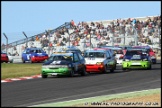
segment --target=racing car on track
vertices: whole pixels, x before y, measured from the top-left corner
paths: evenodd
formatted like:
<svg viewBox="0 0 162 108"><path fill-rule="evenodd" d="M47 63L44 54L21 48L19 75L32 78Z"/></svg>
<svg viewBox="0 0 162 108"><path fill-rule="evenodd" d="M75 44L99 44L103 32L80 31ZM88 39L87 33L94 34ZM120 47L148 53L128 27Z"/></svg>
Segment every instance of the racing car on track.
<svg viewBox="0 0 162 108"><path fill-rule="evenodd" d="M48 54L46 54L46 52L41 49L43 48L38 48L34 47L32 48L27 48L23 51L22 56L22 62L25 63L27 61L31 62L29 63L37 62L41 62L47 59L48 59Z"/></svg>
<svg viewBox="0 0 162 108"><path fill-rule="evenodd" d="M116 69L117 59L116 59L114 51L110 48L106 48L102 47L104 48L100 47L102 48L92 48L95 50L104 50L108 51L109 55L110 53L111 61L112 61L116 64L115 65L114 69Z"/></svg>
<svg viewBox="0 0 162 108"><path fill-rule="evenodd" d="M72 46L68 46L65 50L65 52L68 52L66 53L71 52L77 52L81 54L82 54L81 50L76 47Z"/></svg>
<svg viewBox="0 0 162 108"><path fill-rule="evenodd" d="M127 50L126 55L125 53L124 58L122 64L122 68L123 70L130 69L151 69L152 67L151 63L151 59L149 55L146 50L138 49L129 49L131 50Z"/></svg>
<svg viewBox="0 0 162 108"><path fill-rule="evenodd" d="M134 46L131 48L136 48L134 49L138 48L142 49L146 49L151 58L151 62L154 64L156 64L157 60L155 53L152 49L151 47L147 46Z"/></svg>
<svg viewBox="0 0 162 108"><path fill-rule="evenodd" d="M114 72L116 64L113 59L112 59L110 55L110 51L104 50L97 50L91 49L93 50L88 50L84 52L84 56L86 63L85 61L86 67L86 72L88 73L95 72L99 72L104 73L108 71L106 70L110 70L110 72Z"/></svg>
<svg viewBox="0 0 162 108"><path fill-rule="evenodd" d="M122 49L123 48L118 47L114 47L110 49L114 52L115 55L116 63L121 65L123 60L124 53Z"/></svg>
<svg viewBox="0 0 162 108"><path fill-rule="evenodd" d="M9 61L9 59L7 53L1 51L1 63L5 62L8 63Z"/></svg>
<svg viewBox="0 0 162 108"><path fill-rule="evenodd" d="M53 54L43 63L42 68L42 78L47 78L48 75L57 76L66 75L72 77L76 74L82 74L80 75L85 76L86 74L85 60L83 56L79 53L75 52L68 53L64 52L66 53L61 52L63 53L57 53Z"/></svg>

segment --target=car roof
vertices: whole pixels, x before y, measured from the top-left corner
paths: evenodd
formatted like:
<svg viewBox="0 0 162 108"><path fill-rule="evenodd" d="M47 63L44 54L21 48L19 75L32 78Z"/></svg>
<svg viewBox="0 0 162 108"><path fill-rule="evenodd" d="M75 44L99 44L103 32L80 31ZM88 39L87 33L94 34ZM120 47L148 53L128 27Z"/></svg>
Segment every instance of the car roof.
<svg viewBox="0 0 162 108"><path fill-rule="evenodd" d="M141 48L150 48L150 46L133 46L133 48L138 48L136 47Z"/></svg>
<svg viewBox="0 0 162 108"><path fill-rule="evenodd" d="M84 51L87 52L106 52L106 50L86 50L88 51Z"/></svg>
<svg viewBox="0 0 162 108"><path fill-rule="evenodd" d="M122 48L116 47L114 47L110 49L114 50L122 50Z"/></svg>
<svg viewBox="0 0 162 108"><path fill-rule="evenodd" d="M137 51L141 50L142 51L144 49L137 48L135 49L129 49L126 51Z"/></svg>
<svg viewBox="0 0 162 108"><path fill-rule="evenodd" d="M99 46L99 48L111 48L115 46L113 46Z"/></svg>
<svg viewBox="0 0 162 108"><path fill-rule="evenodd" d="M68 53L62 52L59 52L51 54L51 56L55 56L62 55L72 55L74 53Z"/></svg>

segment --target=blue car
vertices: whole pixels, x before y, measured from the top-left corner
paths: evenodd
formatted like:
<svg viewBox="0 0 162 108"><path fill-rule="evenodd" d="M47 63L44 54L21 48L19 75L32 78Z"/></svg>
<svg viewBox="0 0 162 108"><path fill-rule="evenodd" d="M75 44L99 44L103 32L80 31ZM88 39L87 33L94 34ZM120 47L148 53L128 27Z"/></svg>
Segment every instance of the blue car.
<svg viewBox="0 0 162 108"><path fill-rule="evenodd" d="M65 51L66 53L73 52L77 52L81 54L82 54L81 50L74 46L68 46Z"/></svg>
<svg viewBox="0 0 162 108"><path fill-rule="evenodd" d="M141 55L141 59L146 59L150 61L151 61L151 58L147 51L148 50L142 49L137 49L139 48L135 49L136 48L132 49L128 49L126 53L123 58L123 61L132 60L130 59L134 56L132 55Z"/></svg>
<svg viewBox="0 0 162 108"><path fill-rule="evenodd" d="M47 53L40 48L34 48L36 47L32 48L27 48L23 51L22 56L22 61L24 64L27 60L28 61L31 63L37 62L41 62L47 59L48 59L48 54L45 54Z"/></svg>
<svg viewBox="0 0 162 108"><path fill-rule="evenodd" d="M138 48L147 50L147 52L150 56L151 58L151 62L154 64L156 64L157 60L155 52L153 51L151 47L147 46L133 46L133 49L136 48L134 49Z"/></svg>

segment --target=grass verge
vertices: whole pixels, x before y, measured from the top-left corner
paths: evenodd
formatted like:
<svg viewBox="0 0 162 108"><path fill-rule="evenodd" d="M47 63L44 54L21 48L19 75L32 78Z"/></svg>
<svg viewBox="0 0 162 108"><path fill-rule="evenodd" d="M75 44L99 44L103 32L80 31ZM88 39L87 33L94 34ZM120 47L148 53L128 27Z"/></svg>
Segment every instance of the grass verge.
<svg viewBox="0 0 162 108"><path fill-rule="evenodd" d="M21 64L5 63L1 63L1 77L2 81L4 79L11 78L15 78L29 76L34 75L41 74L41 70L42 64L38 63L30 64Z"/></svg>

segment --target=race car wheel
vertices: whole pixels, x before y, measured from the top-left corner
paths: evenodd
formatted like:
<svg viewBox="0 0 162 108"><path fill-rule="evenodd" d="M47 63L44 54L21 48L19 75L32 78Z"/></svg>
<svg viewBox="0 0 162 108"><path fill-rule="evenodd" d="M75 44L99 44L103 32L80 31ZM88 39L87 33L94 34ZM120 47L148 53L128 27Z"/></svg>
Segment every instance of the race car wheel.
<svg viewBox="0 0 162 108"><path fill-rule="evenodd" d="M156 64L156 60L155 62L153 62L151 63Z"/></svg>
<svg viewBox="0 0 162 108"><path fill-rule="evenodd" d="M85 76L86 74L86 69L84 67L81 73L81 76Z"/></svg>
<svg viewBox="0 0 162 108"><path fill-rule="evenodd" d="M107 66L108 65L104 66L104 69L102 73L106 73L107 71Z"/></svg>
<svg viewBox="0 0 162 108"><path fill-rule="evenodd" d="M22 62L25 63L25 61L22 57Z"/></svg>
<svg viewBox="0 0 162 108"><path fill-rule="evenodd" d="M116 68L116 63L114 68L115 70Z"/></svg>
<svg viewBox="0 0 162 108"><path fill-rule="evenodd" d="M122 68L122 70L127 70L124 68Z"/></svg>
<svg viewBox="0 0 162 108"><path fill-rule="evenodd" d="M43 75L42 73L42 78L47 78L47 75Z"/></svg>
<svg viewBox="0 0 162 108"><path fill-rule="evenodd" d="M73 77L74 75L74 70L72 69L71 68L70 75L68 76Z"/></svg>
<svg viewBox="0 0 162 108"><path fill-rule="evenodd" d="M11 60L10 63L13 63L13 60Z"/></svg>
<svg viewBox="0 0 162 108"><path fill-rule="evenodd" d="M149 70L153 69L152 68L151 64L148 69Z"/></svg>
<svg viewBox="0 0 162 108"><path fill-rule="evenodd" d="M110 69L110 72L114 72L114 69Z"/></svg>
<svg viewBox="0 0 162 108"><path fill-rule="evenodd" d="M30 57L29 62L32 63L34 62L32 61Z"/></svg>

